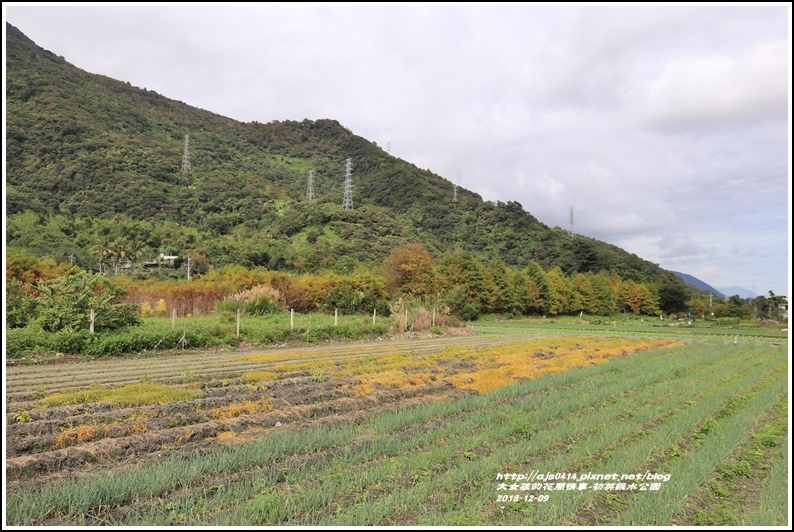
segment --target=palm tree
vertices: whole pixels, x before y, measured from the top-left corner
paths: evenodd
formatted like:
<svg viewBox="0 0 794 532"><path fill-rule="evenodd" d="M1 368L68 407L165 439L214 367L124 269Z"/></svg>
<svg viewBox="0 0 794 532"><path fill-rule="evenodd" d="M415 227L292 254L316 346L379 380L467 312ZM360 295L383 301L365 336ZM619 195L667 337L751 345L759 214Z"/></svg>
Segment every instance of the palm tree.
<svg viewBox="0 0 794 532"><path fill-rule="evenodd" d="M780 305L786 300L784 296L777 295L771 290L767 293L769 294L768 313L770 319L774 318L773 317L773 310L775 313L775 318L780 319Z"/></svg>
<svg viewBox="0 0 794 532"><path fill-rule="evenodd" d="M128 259L128 240L122 236L112 242L110 255L113 261L114 273L118 275L118 270L122 263Z"/></svg>
<svg viewBox="0 0 794 532"><path fill-rule="evenodd" d="M143 250L146 244L141 240L136 239L129 242L127 253L129 257L133 263L133 271L134 269L134 265L141 259L143 255Z"/></svg>
<svg viewBox="0 0 794 532"><path fill-rule="evenodd" d="M108 258L111 254L111 244L108 238L106 236L101 238L98 242L89 249L89 254L97 260L99 267L99 273L102 274L102 268L104 260Z"/></svg>

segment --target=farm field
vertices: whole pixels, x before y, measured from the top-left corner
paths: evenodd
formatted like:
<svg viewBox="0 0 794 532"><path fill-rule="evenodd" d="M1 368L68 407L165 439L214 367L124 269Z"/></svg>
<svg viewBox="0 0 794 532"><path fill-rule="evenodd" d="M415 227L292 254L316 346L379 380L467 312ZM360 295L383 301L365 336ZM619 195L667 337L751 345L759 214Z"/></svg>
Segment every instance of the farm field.
<svg viewBox="0 0 794 532"><path fill-rule="evenodd" d="M709 336L605 328L573 330L489 324L470 336L395 339L295 348L178 353L6 368L6 525L302 525L306 526L513 525L748 525L787 526L788 339L743 336L736 344L732 333L716 331Z"/></svg>

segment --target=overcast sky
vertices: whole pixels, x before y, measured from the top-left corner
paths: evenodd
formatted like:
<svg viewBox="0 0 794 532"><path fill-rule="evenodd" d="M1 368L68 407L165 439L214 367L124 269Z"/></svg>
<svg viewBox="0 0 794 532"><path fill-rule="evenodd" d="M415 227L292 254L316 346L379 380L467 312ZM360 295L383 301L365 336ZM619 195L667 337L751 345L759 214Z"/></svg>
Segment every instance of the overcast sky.
<svg viewBox="0 0 794 532"><path fill-rule="evenodd" d="M544 224L570 229L570 207L574 207L574 232L612 243L670 270L691 274L717 288L740 286L757 292L790 295L790 148L791 10L789 4L749 5L645 5L421 4L241 4L58 6L3 3L4 18L38 44L84 70L120 80L240 121L333 119L400 158L438 174L490 200L517 201Z"/></svg>

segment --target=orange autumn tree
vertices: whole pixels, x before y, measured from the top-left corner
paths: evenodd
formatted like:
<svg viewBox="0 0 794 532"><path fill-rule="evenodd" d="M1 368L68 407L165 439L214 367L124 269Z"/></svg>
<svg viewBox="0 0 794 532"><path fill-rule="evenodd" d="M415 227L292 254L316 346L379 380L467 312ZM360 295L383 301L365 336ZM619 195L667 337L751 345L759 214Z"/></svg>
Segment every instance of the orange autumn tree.
<svg viewBox="0 0 794 532"><path fill-rule="evenodd" d="M627 308L636 315L640 314L644 297L643 287L632 280L630 280L622 284L621 300L624 308Z"/></svg>
<svg viewBox="0 0 794 532"><path fill-rule="evenodd" d="M436 274L430 255L420 243L409 243L394 250L384 262L383 270L388 292L392 297L400 293L426 297L434 292L436 281Z"/></svg>

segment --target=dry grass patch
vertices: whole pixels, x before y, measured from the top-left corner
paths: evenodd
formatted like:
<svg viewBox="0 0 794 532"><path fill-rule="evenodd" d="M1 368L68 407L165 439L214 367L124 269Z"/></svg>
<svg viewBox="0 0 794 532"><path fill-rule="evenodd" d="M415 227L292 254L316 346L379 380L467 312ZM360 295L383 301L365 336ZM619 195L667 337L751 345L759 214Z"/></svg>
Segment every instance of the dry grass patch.
<svg viewBox="0 0 794 532"><path fill-rule="evenodd" d="M215 441L219 443L234 444L242 444L247 442L261 433L263 429L256 427L251 427L239 433L231 430L222 432L218 434L214 438Z"/></svg>
<svg viewBox="0 0 794 532"><path fill-rule="evenodd" d="M273 410L273 404L269 401L254 402L252 401L248 401L241 403L234 403L211 410L210 414L213 419L231 419L244 414L252 414L261 412L265 412Z"/></svg>
<svg viewBox="0 0 794 532"><path fill-rule="evenodd" d="M612 358L660 347L670 347L683 345L680 341L620 338L568 337L554 337L513 344L505 344L484 348L461 347L445 349L439 352L422 354L394 353L375 356L328 360L304 360L279 364L269 372L250 372L243 375L243 380L248 382L272 380L278 377L277 373L304 371L321 372L342 379L355 379L354 393L358 396L368 395L380 390L399 389L426 384L438 379L449 380L455 387L483 392L546 374L565 371L572 368L605 362ZM249 361L265 361L285 355L281 353L276 355L248 355L243 358Z"/></svg>
<svg viewBox="0 0 794 532"><path fill-rule="evenodd" d="M50 407L66 405L100 402L104 402L126 407L159 404L192 399L200 395L196 391L157 383L138 383L116 388L99 387L82 390L52 394L41 399L37 402L43 407Z"/></svg>
<svg viewBox="0 0 794 532"><path fill-rule="evenodd" d="M218 434L215 439L219 442L236 443L244 443L245 439L240 437L233 431L225 431Z"/></svg>
<svg viewBox="0 0 794 532"><path fill-rule="evenodd" d="M545 374L562 372L572 368L605 362L612 358L656 348L685 345L680 341L664 340L601 338L573 338L550 338L519 344L507 344L484 349L481 353L475 353L475 366L472 370L458 373L449 379L456 387L483 392L515 383L523 379L534 378Z"/></svg>
<svg viewBox="0 0 794 532"><path fill-rule="evenodd" d="M435 380L440 366L451 367L442 379L449 381L457 388L484 392L530 378L536 378L545 374L561 372L576 367L605 362L612 358L655 348L681 346L681 341L662 340L571 337L573 338L548 338L517 344L505 344L492 347L476 349L469 348L449 349L441 353L425 354L420 357L408 355L391 355L379 358L365 374L360 366L355 369L360 382L356 389L356 395L368 394L378 389L403 388Z"/></svg>
<svg viewBox="0 0 794 532"><path fill-rule="evenodd" d="M54 436L54 443L56 448L63 448L92 440L96 438L98 434L97 426L86 424L73 427L71 427Z"/></svg>
<svg viewBox="0 0 794 532"><path fill-rule="evenodd" d="M279 350L281 351L270 353L260 353L241 355L235 355L228 357L228 360L257 363L264 362L277 362L285 359L302 360L309 360L328 356L328 352L318 351L309 351L303 350L299 351ZM357 348L349 348L347 349L338 349L334 350L334 354L338 356L353 355L361 353Z"/></svg>

